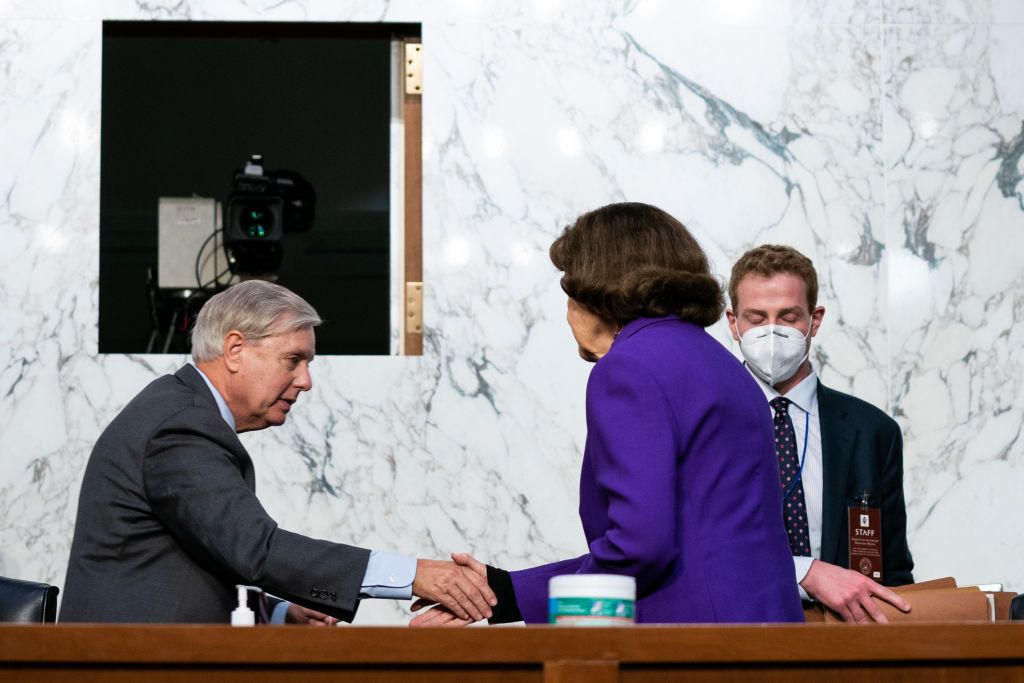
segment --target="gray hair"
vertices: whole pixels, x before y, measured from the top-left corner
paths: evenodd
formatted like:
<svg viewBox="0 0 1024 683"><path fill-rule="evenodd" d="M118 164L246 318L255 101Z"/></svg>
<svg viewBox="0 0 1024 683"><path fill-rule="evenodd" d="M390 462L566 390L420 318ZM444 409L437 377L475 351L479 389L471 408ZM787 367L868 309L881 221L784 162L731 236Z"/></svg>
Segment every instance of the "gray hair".
<svg viewBox="0 0 1024 683"><path fill-rule="evenodd" d="M225 336L232 330L240 331L248 340L257 340L319 325L323 322L313 307L298 295L279 285L261 280L250 280L232 286L226 290L215 295L201 308L191 334L192 344L192 357L195 362L213 361L223 355L223 344Z"/></svg>

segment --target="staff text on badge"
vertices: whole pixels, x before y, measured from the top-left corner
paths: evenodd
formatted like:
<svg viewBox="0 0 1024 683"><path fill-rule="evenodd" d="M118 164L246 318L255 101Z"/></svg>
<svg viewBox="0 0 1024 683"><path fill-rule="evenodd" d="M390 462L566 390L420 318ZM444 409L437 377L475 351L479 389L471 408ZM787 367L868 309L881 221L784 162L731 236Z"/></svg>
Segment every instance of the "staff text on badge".
<svg viewBox="0 0 1024 683"><path fill-rule="evenodd" d="M850 562L849 567L875 580L882 580L882 557L881 540L880 509L867 507L856 506L848 509L849 513L849 552Z"/></svg>

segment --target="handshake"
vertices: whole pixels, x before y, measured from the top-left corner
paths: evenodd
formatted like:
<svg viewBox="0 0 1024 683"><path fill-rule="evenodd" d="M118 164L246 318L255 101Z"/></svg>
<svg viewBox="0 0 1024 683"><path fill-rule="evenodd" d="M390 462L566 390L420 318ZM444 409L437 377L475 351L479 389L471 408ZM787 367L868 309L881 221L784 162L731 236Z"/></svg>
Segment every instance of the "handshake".
<svg viewBox="0 0 1024 683"><path fill-rule="evenodd" d="M412 586L412 593L417 599L410 608L415 612L428 607L433 607L412 620L410 626L462 626L491 617L498 600L487 583L487 567L466 553L452 553L452 561L416 559L416 571ZM289 604L285 615L286 623L316 626L335 626L339 619L295 603Z"/></svg>
<svg viewBox="0 0 1024 683"><path fill-rule="evenodd" d="M413 612L429 607L434 607L412 620L411 626L461 626L493 616L492 608L497 605L497 598L488 584L486 566L466 553L452 553L452 562L418 559L411 593L418 598L411 607Z"/></svg>

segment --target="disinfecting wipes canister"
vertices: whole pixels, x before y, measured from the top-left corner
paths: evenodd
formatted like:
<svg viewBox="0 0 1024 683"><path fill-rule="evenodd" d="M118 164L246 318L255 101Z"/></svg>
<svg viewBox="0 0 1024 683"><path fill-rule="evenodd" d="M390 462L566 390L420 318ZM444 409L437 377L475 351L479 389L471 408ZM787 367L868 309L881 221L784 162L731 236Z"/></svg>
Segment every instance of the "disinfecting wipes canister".
<svg viewBox="0 0 1024 683"><path fill-rule="evenodd" d="M549 581L549 623L563 625L598 626L627 625L634 623L636 586L635 577L601 574L558 575Z"/></svg>

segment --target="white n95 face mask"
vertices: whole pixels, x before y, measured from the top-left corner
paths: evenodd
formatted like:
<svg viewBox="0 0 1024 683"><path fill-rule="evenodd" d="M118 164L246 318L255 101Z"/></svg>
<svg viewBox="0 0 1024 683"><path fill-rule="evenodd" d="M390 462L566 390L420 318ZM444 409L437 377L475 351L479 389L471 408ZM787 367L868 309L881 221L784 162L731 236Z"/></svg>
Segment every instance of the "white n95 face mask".
<svg viewBox="0 0 1024 683"><path fill-rule="evenodd" d="M806 335L792 327L770 324L749 328L741 337L740 342L741 352L754 374L768 384L773 386L790 378L795 374L808 355L809 349L806 341L810 333L810 327Z"/></svg>

